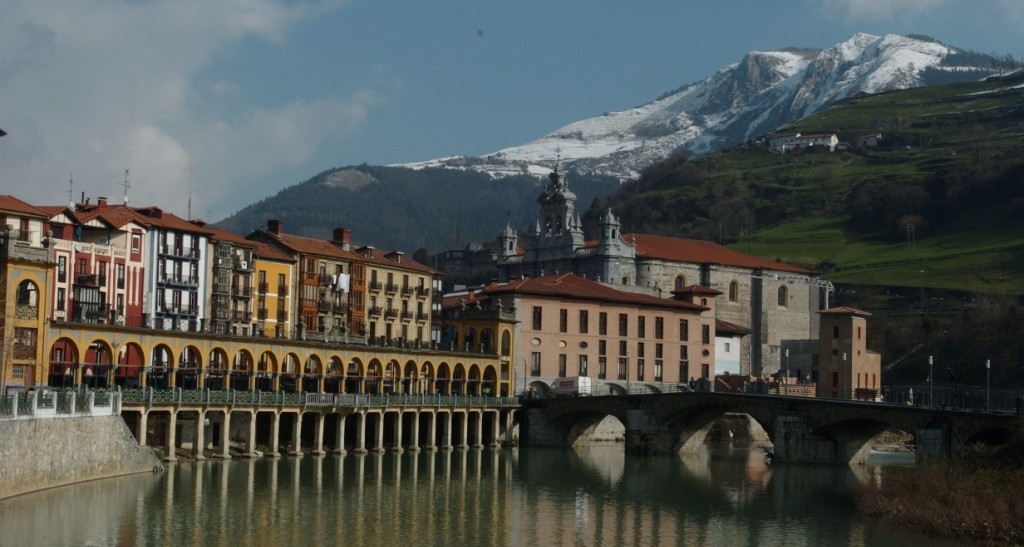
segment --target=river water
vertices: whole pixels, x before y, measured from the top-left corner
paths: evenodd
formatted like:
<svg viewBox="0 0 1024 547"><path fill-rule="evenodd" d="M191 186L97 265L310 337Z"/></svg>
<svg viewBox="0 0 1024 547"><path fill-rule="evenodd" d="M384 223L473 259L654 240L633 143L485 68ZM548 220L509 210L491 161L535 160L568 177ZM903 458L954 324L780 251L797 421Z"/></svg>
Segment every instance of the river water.
<svg viewBox="0 0 1024 547"><path fill-rule="evenodd" d="M161 545L262 546L317 545L528 546L571 545L872 546L957 545L857 517L853 492L869 477L868 467L765 465L760 451L738 446L707 446L698 456L626 456L620 445L576 450L519 449L424 452L176 463L163 472L89 482L0 501L0 546L140 546ZM901 457L878 455L893 462Z"/></svg>

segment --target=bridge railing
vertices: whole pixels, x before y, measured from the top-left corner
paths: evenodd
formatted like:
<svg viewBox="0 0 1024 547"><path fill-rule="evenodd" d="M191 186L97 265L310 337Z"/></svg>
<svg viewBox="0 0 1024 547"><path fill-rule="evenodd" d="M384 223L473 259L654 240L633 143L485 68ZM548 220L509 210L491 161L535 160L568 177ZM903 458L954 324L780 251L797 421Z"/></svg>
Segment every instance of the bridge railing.
<svg viewBox="0 0 1024 547"><path fill-rule="evenodd" d="M82 390L32 390L0 396L0 420L5 420L39 418L43 419L50 418L80 416L105 416L120 413L121 393L117 390Z"/></svg>
<svg viewBox="0 0 1024 547"><path fill-rule="evenodd" d="M426 407L455 407L496 408L519 407L519 401L513 397L495 397L456 395L366 394L336 394L293 392L275 392L220 390L198 390L140 388L124 390L121 394L123 405L147 405L203 406L216 405L260 407L279 407L283 406L324 408L347 407L357 408Z"/></svg>

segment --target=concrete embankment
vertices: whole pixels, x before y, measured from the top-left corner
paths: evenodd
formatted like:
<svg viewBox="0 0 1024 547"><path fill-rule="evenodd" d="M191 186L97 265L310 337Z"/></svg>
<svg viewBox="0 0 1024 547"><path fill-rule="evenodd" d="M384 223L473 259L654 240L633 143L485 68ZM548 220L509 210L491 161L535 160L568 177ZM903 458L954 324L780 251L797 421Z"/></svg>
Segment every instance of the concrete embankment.
<svg viewBox="0 0 1024 547"><path fill-rule="evenodd" d="M0 499L35 491L85 481L150 471L161 464L149 447L140 447L119 415L36 419L0 420L0 476Z"/></svg>

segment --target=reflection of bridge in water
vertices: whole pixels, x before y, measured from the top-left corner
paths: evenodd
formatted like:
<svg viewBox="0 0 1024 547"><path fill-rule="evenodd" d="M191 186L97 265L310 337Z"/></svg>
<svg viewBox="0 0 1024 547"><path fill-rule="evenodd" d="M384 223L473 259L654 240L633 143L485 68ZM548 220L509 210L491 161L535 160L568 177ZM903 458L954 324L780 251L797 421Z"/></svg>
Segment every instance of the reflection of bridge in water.
<svg viewBox="0 0 1024 547"><path fill-rule="evenodd" d="M914 436L918 457L949 458L971 443L1002 444L1024 420L1018 416L890 405L827 399L716 393L679 393L524 400L522 441L529 446L581 446L593 444L600 422L611 415L624 425L626 452L651 453L687 453L696 451L704 442L715 421L727 413L747 414L763 428L773 444L776 461L808 463L864 463L874 438L891 428L906 431Z"/></svg>
<svg viewBox="0 0 1024 547"><path fill-rule="evenodd" d="M167 460L175 460L177 448L187 449L195 459L204 459L208 452L214 457L231 458L232 454L247 457L285 453L293 455L326 453L329 447L334 453L356 452L409 451L495 446L508 442L518 400L506 397L390 394L383 395L241 391L133 389L122 392L121 414L141 444L165 447Z"/></svg>

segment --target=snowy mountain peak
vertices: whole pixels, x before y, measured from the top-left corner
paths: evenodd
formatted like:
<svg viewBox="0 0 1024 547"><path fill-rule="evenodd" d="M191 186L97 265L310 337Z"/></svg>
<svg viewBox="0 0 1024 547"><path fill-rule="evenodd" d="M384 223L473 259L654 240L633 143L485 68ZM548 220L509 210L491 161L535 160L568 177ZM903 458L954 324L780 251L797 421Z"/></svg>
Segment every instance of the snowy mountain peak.
<svg viewBox="0 0 1024 547"><path fill-rule="evenodd" d="M859 34L823 50L791 48L748 53L740 60L695 83L688 84L643 106L593 117L564 126L533 142L508 148L477 158L451 158L407 165L411 167L440 166L477 169L498 176L509 174L546 174L558 160L567 168L585 173L610 175L625 179L637 177L639 171L681 149L698 155L731 146L764 134L777 127L822 110L838 100L859 94L909 88L940 82L974 80L992 74L991 66L957 64L954 59L960 50L923 37Z"/></svg>

